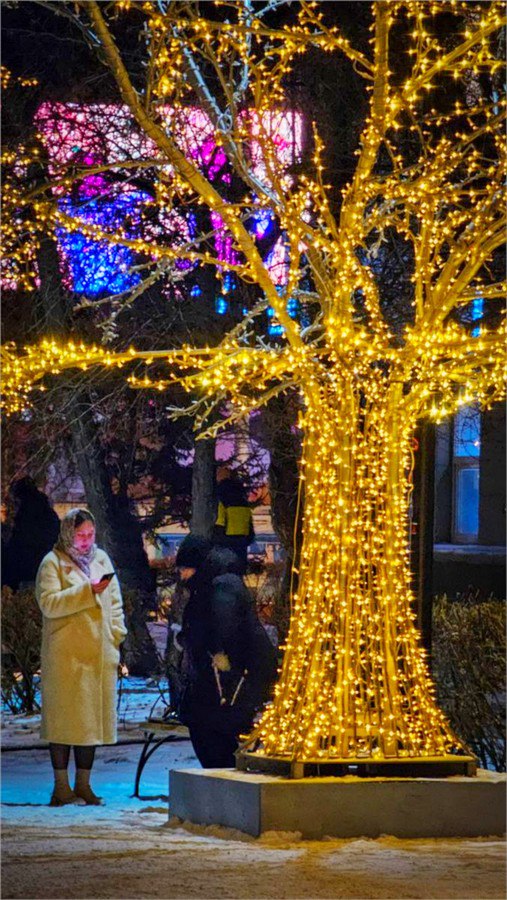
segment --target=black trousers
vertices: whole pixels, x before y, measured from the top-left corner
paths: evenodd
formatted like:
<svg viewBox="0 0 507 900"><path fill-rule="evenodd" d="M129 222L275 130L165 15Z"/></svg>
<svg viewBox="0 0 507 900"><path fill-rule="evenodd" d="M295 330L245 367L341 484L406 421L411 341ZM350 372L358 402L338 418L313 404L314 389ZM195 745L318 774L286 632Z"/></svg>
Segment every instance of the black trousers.
<svg viewBox="0 0 507 900"><path fill-rule="evenodd" d="M191 741L196 755L203 768L235 768L235 758L234 753L238 746L238 740L235 734L226 732L219 728L215 728L209 722L204 724L193 722L188 724Z"/></svg>
<svg viewBox="0 0 507 900"><path fill-rule="evenodd" d="M209 707L192 703L184 720L188 727L192 744L197 757L203 768L234 768L236 763L234 754L239 745L239 736L249 733L254 719L255 709L252 705L240 705L233 707Z"/></svg>

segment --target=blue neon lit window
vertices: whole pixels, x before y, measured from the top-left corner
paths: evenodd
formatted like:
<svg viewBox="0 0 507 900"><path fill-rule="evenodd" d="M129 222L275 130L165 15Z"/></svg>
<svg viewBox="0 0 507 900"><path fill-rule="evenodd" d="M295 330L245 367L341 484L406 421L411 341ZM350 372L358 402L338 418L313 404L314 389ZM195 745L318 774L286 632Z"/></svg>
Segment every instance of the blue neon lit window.
<svg viewBox="0 0 507 900"><path fill-rule="evenodd" d="M479 533L480 471L479 461L481 450L481 415L478 405L470 405L460 409L454 418L454 437L453 441L454 467L454 532L458 540L476 540ZM482 319L484 310L484 299L478 296L470 303L469 312L472 323ZM480 336L481 328L479 323L471 329L472 337Z"/></svg>
<svg viewBox="0 0 507 900"><path fill-rule="evenodd" d="M104 241L91 240L80 232L69 232L64 229L57 229L57 237L63 250L70 278L72 290L90 297L106 294L120 293L137 285L141 279L139 273L128 271L134 263L134 254L129 248ZM68 199L60 201L60 206L71 218L76 216L111 230L122 225L127 215L136 218L143 203L150 199L147 194L137 191L130 191L113 198L106 198L101 197L88 200L84 203L74 204Z"/></svg>
<svg viewBox="0 0 507 900"><path fill-rule="evenodd" d="M456 473L456 530L459 534L477 538L479 530L479 466L470 466L472 467L459 468Z"/></svg>
<svg viewBox="0 0 507 900"><path fill-rule="evenodd" d="M453 442L454 464L454 532L458 540L476 540L479 534L480 470L479 461L481 449L481 416L479 407L475 405L470 405L459 410L454 419L454 437Z"/></svg>

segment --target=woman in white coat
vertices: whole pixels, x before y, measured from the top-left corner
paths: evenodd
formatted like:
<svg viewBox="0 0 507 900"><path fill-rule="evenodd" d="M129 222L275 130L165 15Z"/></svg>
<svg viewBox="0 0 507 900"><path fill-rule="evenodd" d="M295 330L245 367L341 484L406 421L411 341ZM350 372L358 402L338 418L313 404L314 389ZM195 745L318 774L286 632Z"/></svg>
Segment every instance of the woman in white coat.
<svg viewBox="0 0 507 900"><path fill-rule="evenodd" d="M48 741L55 782L50 805L57 806L73 803L99 805L102 801L90 788L90 777L96 745L116 743L116 693L119 647L126 634L119 583L108 555L95 545L95 522L91 513L83 509L72 509L61 522L60 536L53 550L45 556L38 570L36 582L36 596L43 615L41 662L42 716L41 737ZM69 786L68 769L71 745L74 749L76 777L74 790Z"/></svg>

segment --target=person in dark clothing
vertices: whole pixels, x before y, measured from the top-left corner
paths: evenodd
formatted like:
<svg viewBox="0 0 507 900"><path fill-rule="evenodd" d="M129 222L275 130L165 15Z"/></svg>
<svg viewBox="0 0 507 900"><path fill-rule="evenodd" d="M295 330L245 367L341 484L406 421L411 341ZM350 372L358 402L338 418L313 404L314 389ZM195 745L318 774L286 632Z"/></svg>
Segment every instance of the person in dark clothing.
<svg viewBox="0 0 507 900"><path fill-rule="evenodd" d="M60 528L60 522L46 495L38 489L34 481L28 476L16 481L11 485L10 494L14 508L14 515L11 533L4 549L5 559L5 572L2 582L16 591L21 584L35 582L37 571L42 560L51 549L58 539Z"/></svg>
<svg viewBox="0 0 507 900"><path fill-rule="evenodd" d="M252 511L247 499L246 489L228 467L218 467L217 474L217 493L218 505L217 518L215 524L215 541L217 545L229 548L237 555L241 565L241 574L246 573L248 546L255 540Z"/></svg>
<svg viewBox="0 0 507 900"><path fill-rule="evenodd" d="M211 549L205 539L190 535L181 544L176 559L176 565L190 592L190 598L185 608L180 639L184 649L183 666L186 678L186 685L180 707L180 718L188 727L195 752L203 768L229 768L235 766L235 756L240 736L250 730L257 711L269 697L270 688L276 678L276 652L256 615L251 597L239 574L240 563L231 550L220 547Z"/></svg>

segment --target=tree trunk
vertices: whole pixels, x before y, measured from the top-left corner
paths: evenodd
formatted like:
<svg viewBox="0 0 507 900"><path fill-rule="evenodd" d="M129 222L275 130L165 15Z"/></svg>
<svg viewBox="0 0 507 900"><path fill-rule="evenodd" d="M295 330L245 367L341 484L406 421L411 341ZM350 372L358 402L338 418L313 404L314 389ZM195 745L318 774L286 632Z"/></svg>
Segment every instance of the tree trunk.
<svg viewBox="0 0 507 900"><path fill-rule="evenodd" d="M273 704L267 709L255 734L261 740L264 754L302 760L365 759L440 756L459 746L434 700L432 687L411 608L410 572L408 556L409 443L415 424L403 420L401 385L376 391L371 404L343 384L340 394L322 392L319 401L311 401L306 415L303 463L305 506L298 592L293 597L293 608L282 672Z"/></svg>
<svg viewBox="0 0 507 900"><path fill-rule="evenodd" d="M210 539L212 538L216 516L216 503L214 486L215 476L215 439L210 439L195 441L195 451L192 475L192 513L190 523L190 529L192 533Z"/></svg>

